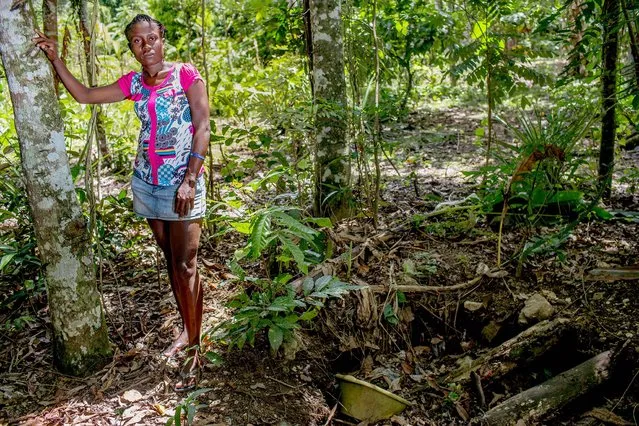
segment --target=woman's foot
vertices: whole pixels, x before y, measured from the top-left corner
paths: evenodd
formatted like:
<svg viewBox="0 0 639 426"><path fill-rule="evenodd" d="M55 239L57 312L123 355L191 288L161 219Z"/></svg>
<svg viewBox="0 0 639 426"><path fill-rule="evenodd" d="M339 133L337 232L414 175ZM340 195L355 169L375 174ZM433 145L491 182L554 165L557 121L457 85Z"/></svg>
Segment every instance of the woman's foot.
<svg viewBox="0 0 639 426"><path fill-rule="evenodd" d="M200 368L199 361L196 354L193 357L188 359L180 372L180 379L174 386L174 391L179 392L183 392L192 390L196 388L199 380Z"/></svg>
<svg viewBox="0 0 639 426"><path fill-rule="evenodd" d="M163 351L162 355L167 358L172 358L183 349L188 346L188 336L186 330L184 330L172 344L168 348Z"/></svg>

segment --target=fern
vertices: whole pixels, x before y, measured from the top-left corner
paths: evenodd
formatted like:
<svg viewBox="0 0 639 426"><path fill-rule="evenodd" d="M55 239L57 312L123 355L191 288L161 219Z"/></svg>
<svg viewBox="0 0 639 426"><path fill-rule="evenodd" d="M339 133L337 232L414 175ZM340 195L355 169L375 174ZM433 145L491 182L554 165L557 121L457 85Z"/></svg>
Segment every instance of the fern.
<svg viewBox="0 0 639 426"><path fill-rule="evenodd" d="M259 257L268 244L268 238L271 226L271 215L265 213L257 215L251 226L251 233L249 241L250 250L248 256L251 258L255 258Z"/></svg>
<svg viewBox="0 0 639 426"><path fill-rule="evenodd" d="M304 254L298 245L294 244L291 240L280 234L279 239L283 244L287 251L291 253L300 271L307 275L308 272L308 262L306 262Z"/></svg>
<svg viewBox="0 0 639 426"><path fill-rule="evenodd" d="M239 272L242 268L239 263L243 258L256 259L263 257L277 258L282 264L288 266L290 259L294 261L297 268L300 272L307 273L309 265L320 260L323 256L319 254L323 251L319 244L321 232L305 224L293 215L299 212L299 209L286 206L272 206L260 210L252 214L247 227L246 222L233 222L233 227L241 232L246 232L250 235L246 245L242 250L237 251L231 264L232 269ZM316 223L320 226L327 227L331 226L330 220L323 218L310 218L307 222ZM241 277L245 275L242 270Z"/></svg>

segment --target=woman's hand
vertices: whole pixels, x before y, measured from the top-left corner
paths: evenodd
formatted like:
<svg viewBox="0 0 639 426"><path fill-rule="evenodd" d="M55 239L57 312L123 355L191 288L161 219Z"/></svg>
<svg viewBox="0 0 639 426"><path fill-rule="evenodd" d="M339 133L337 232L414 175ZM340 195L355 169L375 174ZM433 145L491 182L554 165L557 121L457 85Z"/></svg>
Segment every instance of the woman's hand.
<svg viewBox="0 0 639 426"><path fill-rule="evenodd" d="M175 212L181 217L188 215L189 211L194 208L194 204L196 188L196 181L186 178L179 187L176 195L175 206Z"/></svg>
<svg viewBox="0 0 639 426"><path fill-rule="evenodd" d="M59 58L57 50L57 43L56 41L45 36L41 31L35 30L38 36L33 38L34 44L43 51L51 62Z"/></svg>

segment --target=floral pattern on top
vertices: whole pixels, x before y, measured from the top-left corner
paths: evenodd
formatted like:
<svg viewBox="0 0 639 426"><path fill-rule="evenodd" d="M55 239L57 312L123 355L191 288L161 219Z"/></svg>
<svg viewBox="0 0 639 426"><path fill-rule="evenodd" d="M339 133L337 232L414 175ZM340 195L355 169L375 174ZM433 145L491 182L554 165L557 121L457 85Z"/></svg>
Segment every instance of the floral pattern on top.
<svg viewBox="0 0 639 426"><path fill-rule="evenodd" d="M134 109L141 122L137 153L134 164L134 174L149 184L161 186L169 186L179 184L183 181L188 163L193 140L194 127L192 123L190 106L185 93L195 81L203 79L192 64L184 64L175 64L170 70L163 82L156 86L150 86L145 83L140 72L131 72L121 77L118 82L121 89L127 99L134 101ZM203 167L198 174L203 174Z"/></svg>

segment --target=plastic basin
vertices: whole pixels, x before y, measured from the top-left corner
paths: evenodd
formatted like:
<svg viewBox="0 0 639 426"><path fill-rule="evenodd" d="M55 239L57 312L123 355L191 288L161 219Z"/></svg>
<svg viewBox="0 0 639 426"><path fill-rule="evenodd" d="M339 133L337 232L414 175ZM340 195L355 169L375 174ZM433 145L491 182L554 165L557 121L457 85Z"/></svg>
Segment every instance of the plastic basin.
<svg viewBox="0 0 639 426"><path fill-rule="evenodd" d="M341 395L341 412L362 421L374 422L380 420L389 418L399 413L412 403L390 392L372 384L356 378L350 375L335 374L340 381Z"/></svg>

